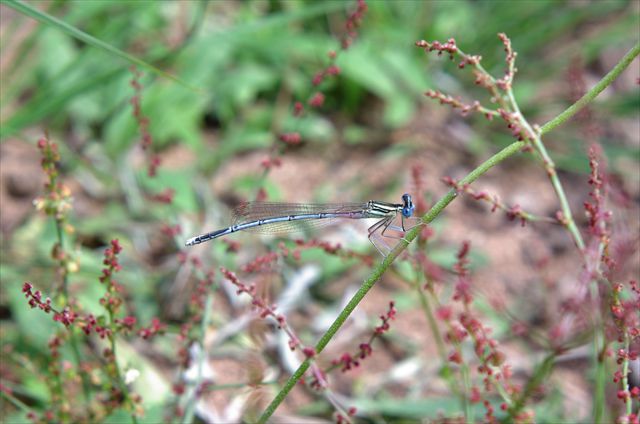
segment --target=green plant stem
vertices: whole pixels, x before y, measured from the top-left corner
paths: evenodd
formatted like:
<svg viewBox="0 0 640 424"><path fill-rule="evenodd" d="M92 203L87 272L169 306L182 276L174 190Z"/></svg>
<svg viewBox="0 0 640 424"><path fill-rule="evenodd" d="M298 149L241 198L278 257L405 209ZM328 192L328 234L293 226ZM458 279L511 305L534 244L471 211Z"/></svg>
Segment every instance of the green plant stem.
<svg viewBox="0 0 640 424"><path fill-rule="evenodd" d="M359 303L395 260L419 234L421 230L421 224L410 230L407 234L373 271L371 275L366 279L330 327L320 339L315 347L316 355L322 351L344 323ZM525 146L525 142L518 141L511 144L484 162L460 181L462 185L470 184L477 179L491 168L519 151ZM258 422L266 423L287 395L304 374L310 365L311 359L307 357L288 380L280 391L264 411ZM457 196L456 190L452 189L439 200L421 219L422 224L428 224L434 220Z"/></svg>
<svg viewBox="0 0 640 424"><path fill-rule="evenodd" d="M604 327L595 327L594 332L594 338L593 342L594 356L595 376L593 402L593 418L594 422L606 422L603 417L605 412L607 379L604 358L606 348L605 343Z"/></svg>
<svg viewBox="0 0 640 424"><path fill-rule="evenodd" d="M640 42L638 42L616 65L609 73L599 81L596 85L577 101L560 114L545 124L540 129L540 135L543 135L562 124L578 112L587 105L619 76L631 63L640 53Z"/></svg>
<svg viewBox="0 0 640 424"><path fill-rule="evenodd" d="M196 380L191 391L191 396L189 397L181 423L185 424L192 423L195 412L195 406L199 394L202 378L204 362L207 356L205 346L205 341L206 331L211 319L211 312L213 309L213 292L209 291L205 304L204 311L201 323L201 338L199 342L202 347L202 350L198 359Z"/></svg>
<svg viewBox="0 0 640 424"><path fill-rule="evenodd" d="M557 355L555 352L548 355L535 369L532 376L528 381L524 389L520 395L508 409L508 415L501 422L510 423L514 422L514 418L518 415L524 406L526 401L547 377L553 368Z"/></svg>
<svg viewBox="0 0 640 424"><path fill-rule="evenodd" d="M438 353L447 370L449 370L447 363L447 356L445 346L443 341L435 318L433 313L433 309L425 293L421 290L419 282L416 280L414 285L423 310L431 331L433 340L435 340Z"/></svg>
<svg viewBox="0 0 640 424"><path fill-rule="evenodd" d="M252 387L265 386L275 385L279 382L276 380L272 381L268 381L257 383L252 383L248 385L247 382L236 383L222 384L218 384L214 386L210 387L205 387L207 388L202 391L206 392L210 392L226 390L245 389L249 386Z"/></svg>
<svg viewBox="0 0 640 424"><path fill-rule="evenodd" d="M478 61L475 65L476 70L486 76L490 83L487 87L494 98L505 111L513 111L518 122L524 129L525 134L529 135L533 143L535 150L542 160L555 192L559 199L564 219L563 223L571 235L577 247L582 251L584 248L584 242L580 233L575 223L566 195L558 177L555 164L551 158L541 140L541 135L533 130L533 129L521 112L513 94L510 82L509 88L505 90L506 95L503 96L497 85L496 79L486 71ZM508 61L510 75L514 75L514 60ZM464 58L469 57L458 48L458 54Z"/></svg>
<svg viewBox="0 0 640 424"><path fill-rule="evenodd" d="M67 303L68 301L68 271L67 266L64 260L60 262L63 280L62 289L62 294L64 298L64 302ZM54 217L58 243L60 248L64 253L64 236L63 221L60 219ZM55 185L55 179L54 182Z"/></svg>
<svg viewBox="0 0 640 424"><path fill-rule="evenodd" d="M628 395L629 393L629 377L628 379L629 371L629 358L627 354L623 359L622 368L622 378L621 382L622 388ZM627 397L625 403L627 417L632 414L632 398ZM629 352L630 340L629 334L625 330L624 341L624 348L625 352Z"/></svg>
<svg viewBox="0 0 640 424"><path fill-rule="evenodd" d="M605 361L607 345L607 340L605 327L601 307L596 303L594 309L594 337L593 341L594 359L595 375L593 413L593 418L595 422L601 422L605 421L603 417L605 412L607 379ZM600 289L597 278L591 278L589 282L589 286L592 302L596 302L601 299ZM598 275L601 273L601 265L606 243L602 237L598 244L597 259L595 269ZM602 220L599 224L603 233L606 233L606 221ZM589 268L588 261L589 257L585 255L585 267Z"/></svg>
<svg viewBox="0 0 640 424"><path fill-rule="evenodd" d="M465 419L468 424L474 424L475 420L474 421L473 409L472 409L469 397L465 393L466 393L470 393L472 387L471 383L469 367L466 362L463 361L460 365L460 370L462 377L464 387L466 392L461 395L463 399L464 405L465 415Z"/></svg>
<svg viewBox="0 0 640 424"><path fill-rule="evenodd" d="M447 355L445 345L438 327L436 319L434 315L432 306L427 295L421 288L420 282L418 278L415 279L414 284L418 298L430 328L432 335L432 339L435 340L438 354L443 365L442 368L442 372L450 388L451 392L459 396L461 405L467 412L466 416L469 417L468 398L459 389L456 383L457 383L452 377L452 372ZM432 293L428 289L427 293ZM438 302L436 298L434 302Z"/></svg>
<svg viewBox="0 0 640 424"><path fill-rule="evenodd" d="M71 349L82 384L83 395L87 406L90 406L90 387L89 376L81 370L81 362L82 362L79 348L79 344L75 330L72 327L69 331ZM64 304L67 304L69 300L68 291L68 271L66 261L61 261L63 281L62 288L62 295L64 299ZM61 250L64 252L64 235L63 222L61 219L55 218L55 224L58 241Z"/></svg>
<svg viewBox="0 0 640 424"><path fill-rule="evenodd" d="M605 395L607 384L605 361L607 346L605 328L599 301L601 297L597 279L592 278L589 283L589 287L591 298L594 303L594 316L593 325L594 329L593 340L593 361L595 369L594 399L593 404L593 416L594 422L604 422L603 417L605 411L606 399ZM600 241L598 251L596 271L600 273L600 266L604 245ZM585 260L585 267L589 268L588 257Z"/></svg>
<svg viewBox="0 0 640 424"><path fill-rule="evenodd" d="M497 86L496 80L478 62L475 66L477 70L485 75L491 83L488 87L492 95L503 109L513 111L518 121L524 128L526 134L530 135L537 153L539 154L542 160L553 187L559 199L564 219L564 224L574 240L574 242L581 251L584 249L584 242L580 233L576 225L564 190L557 175L555 164L551 158L541 140L541 134L535 132L524 116L521 112L513 94L513 90L509 87L506 91L506 96L503 96ZM509 61L509 70L512 76L515 72L514 65L514 60ZM457 50L464 57L468 56L461 51Z"/></svg>
<svg viewBox="0 0 640 424"><path fill-rule="evenodd" d="M534 144L542 156L545 163L546 170L555 192L559 199L563 215L564 222L568 231L569 231L573 238L576 245L581 252L585 246L584 241L576 225L565 193L556 171L555 163L553 162L539 136L535 135L534 138Z"/></svg>
<svg viewBox="0 0 640 424"><path fill-rule="evenodd" d="M79 345L76 332L74 329L70 329L70 342L73 355L76 362L79 374L82 382L83 394L86 404L90 408L90 384L89 377L87 373L81 370L81 358L80 351L78 345Z"/></svg>
<svg viewBox="0 0 640 424"><path fill-rule="evenodd" d="M541 140L541 136L536 132L533 129L521 112L516 101L512 90L510 89L507 94L510 104L516 115L519 123L524 127L526 134L530 135L535 148L542 158L547 174L558 197L563 215L563 223L571 235L576 245L580 251L583 251L585 246L584 241L575 223L567 197L557 174L556 166Z"/></svg>
<svg viewBox="0 0 640 424"><path fill-rule="evenodd" d="M9 391L5 390L0 390L0 395L5 399L12 404L18 409L19 409L25 413L31 412L30 411L30 409L28 405L27 405L19 399L12 395Z"/></svg>
<svg viewBox="0 0 640 424"><path fill-rule="evenodd" d="M107 308L111 333L108 337L110 342L111 354L113 357L113 364L115 368L117 382L123 395L131 410L131 419L133 424L137 424L137 418L135 414L135 405L131 398L129 391L123 378L117 361L116 346L116 340L115 336L116 332L116 325L113 311L109 308Z"/></svg>
<svg viewBox="0 0 640 424"><path fill-rule="evenodd" d="M62 422L67 422L70 418L70 412L67 407L62 407L65 403L63 399L65 398L64 393L64 386L62 380L62 374L61 370L62 364L54 364L53 358L51 358L51 365L49 365L49 371L52 376L53 381L50 387L50 389L53 393L57 393L60 398L57 400L55 395L51 396L54 401L53 404L57 405L56 412L57 418ZM54 367L59 369L53 370ZM55 366L59 365L59 367Z"/></svg>

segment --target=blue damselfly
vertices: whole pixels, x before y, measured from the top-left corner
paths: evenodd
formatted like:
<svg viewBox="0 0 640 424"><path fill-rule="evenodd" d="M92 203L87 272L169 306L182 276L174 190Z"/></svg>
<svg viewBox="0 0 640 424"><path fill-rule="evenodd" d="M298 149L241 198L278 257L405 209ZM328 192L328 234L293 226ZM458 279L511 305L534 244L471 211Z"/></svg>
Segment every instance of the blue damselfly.
<svg viewBox="0 0 640 424"><path fill-rule="evenodd" d="M412 217L415 208L410 194L403 194L401 203L397 204L372 200L364 203L317 204L295 203L249 202L241 204L234 211L233 225L226 228L193 237L186 241L187 246L195 245L243 230L269 232L285 232L298 230L303 226L312 223L327 223L336 219L380 219L368 229L368 237L379 251L384 254L372 239L379 231L381 236L394 237L384 233L389 229L404 233L407 229L404 222ZM399 214L401 218L401 225L397 226L392 224Z"/></svg>

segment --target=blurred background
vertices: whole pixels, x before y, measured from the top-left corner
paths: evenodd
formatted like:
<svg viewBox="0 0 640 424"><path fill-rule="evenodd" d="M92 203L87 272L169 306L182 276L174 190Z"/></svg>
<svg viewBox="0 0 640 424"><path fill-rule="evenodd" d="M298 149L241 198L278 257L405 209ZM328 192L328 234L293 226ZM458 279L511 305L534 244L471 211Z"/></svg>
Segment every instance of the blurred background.
<svg viewBox="0 0 640 424"><path fill-rule="evenodd" d="M457 63L415 47L415 40L455 40L463 52L481 55L483 66L497 78L505 73L504 50L497 33L506 32L518 54L514 91L522 111L531 123L544 124L571 104L608 72L640 38L638 1L373 1L352 34L345 28L356 1L268 1L153 2L149 1L40 1L27 4L103 42L83 40L60 29L50 17L41 22L1 3L0 181L2 382L31 407L44 409L49 401L44 384L31 369L46 361L48 336L59 326L50 317L28 307L20 290L25 280L47 293L58 282L51 250L57 239L53 221L32 206L45 181L36 141L45 134L60 147L60 176L74 198L68 221L74 228L67 247L80 264L70 277L70 293L86 311L100 311L102 254L109 241L117 237L124 247L118 280L126 289L127 310L147 324L154 316L169 324L166 337L149 342L123 340L123 355L140 368L143 403L150 423L166 409L176 371L176 337L196 281L191 270L195 259L208 271L224 266L234 271L283 244L294 250L296 238L337 243L355 255L331 255L318 248L304 249L299 260L278 260L266 271L242 277L266 285L303 341L312 346L370 271L370 262L382 259L366 239L367 223L332 226L293 236L238 233L227 240L184 248L186 238L230 225L230 211L241 201L259 199L288 202L398 201L404 192L412 193L422 212L448 190L441 177L460 178L514 139L502 121L489 122L480 115L463 116L423 96L429 88L490 106L489 95L474 85L471 70L458 70ZM450 205L434 223L426 255L447 276L462 240L470 240L477 302L518 373L526 374L542 350L535 340L517 339L510 333L510 311L517 311L516 319L544 331L556 320L564 282L574 280L581 269L579 255L567 233L557 225L534 223L524 227L465 195ZM400 263L374 288L326 352L327 362L366 338L393 299L399 312L391 332L376 346L374 355L352 374L333 374L332 389L374 423L455 416L460 406L439 380L435 348L411 284L415 271L408 260ZM620 278L639 274L640 132L638 82L640 67L637 60L583 113L543 138L558 168L580 229L586 224L582 203L589 199L587 148L594 142L602 144L614 186L610 191L615 241L630 251ZM211 329L206 336L213 382L220 385L242 383L248 357L258 351L271 381L288 377L299 359L286 355L286 338L271 330L265 347L248 336L246 318L252 309L218 275ZM531 213L553 217L560 206L543 170L529 154L523 153L493 169L473 185ZM589 353L579 351L554 371L555 387L535 413L538 421L583 420L591 415L592 401L588 377ZM200 419L221 422L238 416L246 386L210 392L198 408ZM283 414L331 419L332 405L311 391L298 386L282 407ZM3 421L20 422L25 416L3 399ZM314 77L333 64L341 71L313 85ZM283 141L281 134L300 133L300 143ZM295 102L301 102L305 113L296 117ZM157 165L154 177L148 174L150 163Z"/></svg>

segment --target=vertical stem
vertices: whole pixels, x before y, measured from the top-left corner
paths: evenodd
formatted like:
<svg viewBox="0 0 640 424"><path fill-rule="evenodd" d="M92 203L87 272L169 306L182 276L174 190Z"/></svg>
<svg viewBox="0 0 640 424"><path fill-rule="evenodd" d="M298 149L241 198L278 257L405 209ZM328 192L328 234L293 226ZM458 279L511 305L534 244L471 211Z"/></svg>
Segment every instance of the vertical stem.
<svg viewBox="0 0 640 424"><path fill-rule="evenodd" d="M629 373L629 358L625 355L622 365L622 379L621 383L622 385L622 389L629 395L629 381L628 377ZM626 411L626 415L629 416L632 414L632 400L629 396L625 400ZM630 340L629 333L625 330L624 339L624 348L625 352L629 352Z"/></svg>
<svg viewBox="0 0 640 424"><path fill-rule="evenodd" d="M63 219L58 217L54 217L57 238L60 251L65 255L65 260L59 262L60 270L62 274L62 290L61 290L63 306L67 305L69 301L69 296L68 291L69 281L66 254L64 247L65 241L64 236ZM82 384L83 397L88 408L90 408L90 385L89 376L81 370L81 366L82 362L76 330L70 327L69 332L71 349ZM57 178L53 178L52 186L55 186Z"/></svg>
<svg viewBox="0 0 640 424"><path fill-rule="evenodd" d="M466 422L469 424L474 424L475 420L474 419L473 411L469 398L465 393L470 393L471 389L471 385L469 369L467 363L463 361L460 369L462 376L465 389L466 389L462 395L464 404Z"/></svg>
<svg viewBox="0 0 640 424"><path fill-rule="evenodd" d="M112 333L108 337L110 342L111 354L113 358L113 364L115 368L117 383L127 403L131 409L131 413L130 414L132 423L137 424L137 418L135 414L135 405L130 395L129 391L123 378L117 361L116 344L115 336L116 332L116 325L113 311L109 308L107 308L109 316L109 325Z"/></svg>
<svg viewBox="0 0 640 424"><path fill-rule="evenodd" d="M604 413L606 381L606 370L604 362L605 354L604 335L602 334L603 328L595 328L594 333L594 340L593 344L594 352L595 380L593 407L593 420L597 423L607 421L603 419Z"/></svg>
<svg viewBox="0 0 640 424"><path fill-rule="evenodd" d="M463 392L458 387L452 377L452 370L450 366L446 352L446 348L433 313L433 309L427 296L421 289L419 279L416 278L414 285L423 310L431 331L433 340L435 340L436 345L440 359L443 365L442 370L446 380L449 385L451 392L459 396L461 405L466 411L468 404L467 399Z"/></svg>
<svg viewBox="0 0 640 424"><path fill-rule="evenodd" d="M62 293L64 297L64 303L68 302L68 271L66 267L66 262L61 262L60 265L62 268L61 270L63 278L62 285ZM60 218L55 218L55 224L58 242L60 250L64 252L64 235L63 222Z"/></svg>
<svg viewBox="0 0 640 424"><path fill-rule="evenodd" d="M211 319L211 314L213 303L213 293L209 290L206 301L203 315L201 323L201 336L200 345L202 348L198 361L197 368L197 377L194 385L190 392L190 394L181 423L185 424L193 422L195 410L195 405L198 399L203 376L204 360L208 357L206 352L205 343L205 337L207 328Z"/></svg>
<svg viewBox="0 0 640 424"><path fill-rule="evenodd" d="M421 289L419 283L416 281L415 285L417 294L421 304L423 310L431 331L433 339L435 340L439 356L440 356L443 363L446 363L447 357L444 343L437 325L437 323L433 314L433 310L429 302L429 300Z"/></svg>
<svg viewBox="0 0 640 424"><path fill-rule="evenodd" d="M541 156L544 163L545 169L559 200L564 219L564 223L579 250L583 252L585 245L583 239L575 223L569 203L562 185L558 177L555 164L543 144L539 134L535 132L520 111L514 96L512 90L508 90L508 96L511 106L516 114L519 123L524 127L525 131L531 138L534 146Z"/></svg>
<svg viewBox="0 0 640 424"><path fill-rule="evenodd" d="M531 397L534 392L547 377L552 370L556 359L556 353L550 353L536 368L521 394L514 401L508 410L508 415L503 420L503 422L510 423L515 421L514 419L520 412L524 406L527 399Z"/></svg>
<svg viewBox="0 0 640 424"><path fill-rule="evenodd" d="M74 358L82 383L83 394L86 405L90 410L90 385L89 378L88 374L81 369L81 358L77 336L76 332L74 328L70 328L70 342Z"/></svg>

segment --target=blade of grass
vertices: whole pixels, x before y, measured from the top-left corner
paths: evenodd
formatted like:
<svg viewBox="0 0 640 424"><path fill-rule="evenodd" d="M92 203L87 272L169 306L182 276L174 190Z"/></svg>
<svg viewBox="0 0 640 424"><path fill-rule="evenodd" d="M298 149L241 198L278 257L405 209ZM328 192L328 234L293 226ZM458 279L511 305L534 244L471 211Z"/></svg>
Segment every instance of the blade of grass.
<svg viewBox="0 0 640 424"><path fill-rule="evenodd" d="M95 76L90 80L80 80L78 84L60 92L53 87L60 88L59 80L67 76L74 68L84 68L90 65L92 53L86 50L75 60L59 72L50 83L40 87L36 95L32 98L12 115L2 122L0 126L0 142L7 137L17 133L26 127L47 118L52 113L62 109L77 96L91 91L104 85L117 78L127 70L122 67L115 69L108 70ZM190 43L202 24L205 9L208 1L198 2L198 9L187 35L179 47L154 57L153 61L157 63L164 63L177 55ZM12 100L16 93L20 93L23 89L20 84L13 84L8 89L4 90L0 99L0 108L2 108ZM22 78L18 80L24 85L32 83L28 80ZM34 44L36 35L30 41L29 48L25 47L25 51L29 50L30 46Z"/></svg>
<svg viewBox="0 0 640 424"><path fill-rule="evenodd" d="M207 43L215 43L230 39L240 39L243 37L253 37L257 31L279 28L287 24L324 14L337 10L344 9L348 6L348 2L338 1L325 1L314 3L310 6L295 10L276 13L260 19L230 28L223 32L216 32L209 35Z"/></svg>
<svg viewBox="0 0 640 424"><path fill-rule="evenodd" d="M24 107L0 126L0 140L5 138L19 131L31 123L38 122L57 110L69 100L79 94L105 84L126 70L125 68L116 68L105 72L90 79L85 79L80 83L75 85L69 90L60 95L53 96L47 91L37 95L33 100L28 103L34 107Z"/></svg>
<svg viewBox="0 0 640 424"><path fill-rule="evenodd" d="M191 90L200 92L201 90L190 85L177 77L117 48L110 44L96 38L91 35L80 30L55 17L41 11L25 3L15 0L3 0L3 3L17 11L36 20L45 24L55 27L73 37L93 47L104 50L121 58L126 61L146 69L151 72L166 78L170 79Z"/></svg>

